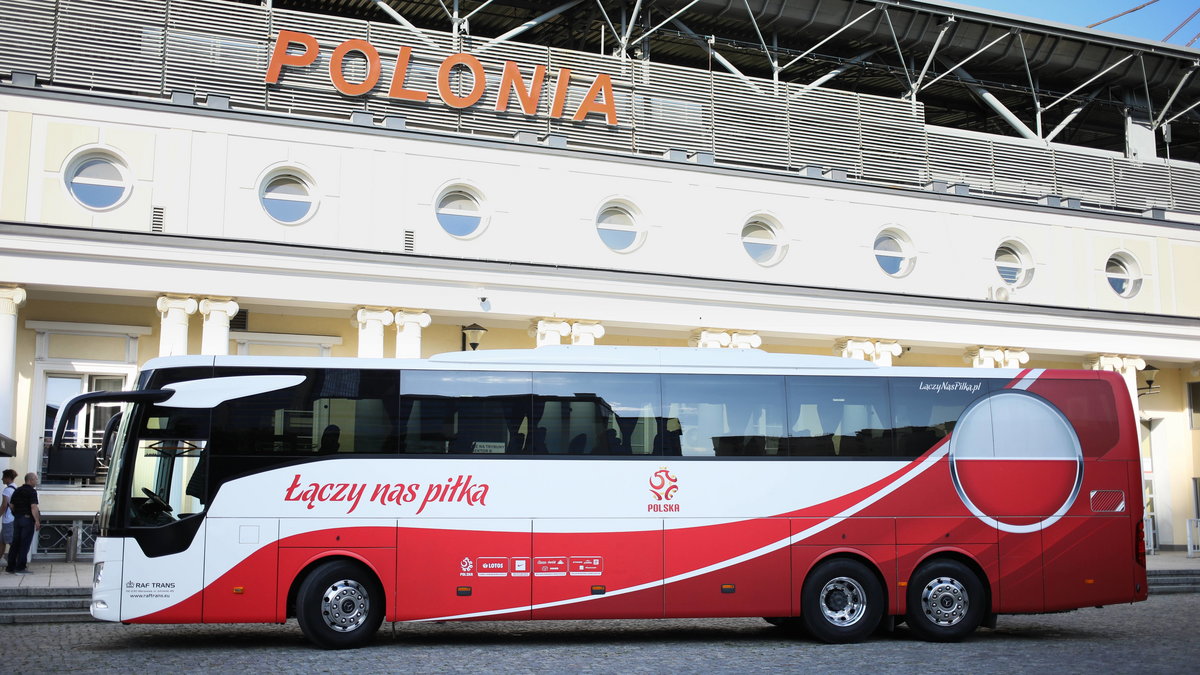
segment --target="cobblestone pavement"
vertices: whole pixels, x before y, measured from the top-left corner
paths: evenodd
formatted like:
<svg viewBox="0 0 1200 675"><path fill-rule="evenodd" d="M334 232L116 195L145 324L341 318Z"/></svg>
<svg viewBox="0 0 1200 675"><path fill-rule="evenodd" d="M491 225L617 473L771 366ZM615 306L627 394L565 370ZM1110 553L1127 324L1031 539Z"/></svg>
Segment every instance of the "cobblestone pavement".
<svg viewBox="0 0 1200 675"><path fill-rule="evenodd" d="M916 641L903 627L859 645L829 646L791 635L758 619L634 620L630 621L412 624L384 625L373 644L355 651L329 652L313 648L302 639L294 620L285 625L129 626L107 623L0 625L0 660L6 673L79 672L175 673L180 672L252 672L585 673L708 673L787 672L956 673L1178 673L1195 672L1200 650L1195 628L1200 625L1200 594L1158 595L1143 603L1046 615L1001 617L997 630L982 629L961 644L933 644Z"/></svg>

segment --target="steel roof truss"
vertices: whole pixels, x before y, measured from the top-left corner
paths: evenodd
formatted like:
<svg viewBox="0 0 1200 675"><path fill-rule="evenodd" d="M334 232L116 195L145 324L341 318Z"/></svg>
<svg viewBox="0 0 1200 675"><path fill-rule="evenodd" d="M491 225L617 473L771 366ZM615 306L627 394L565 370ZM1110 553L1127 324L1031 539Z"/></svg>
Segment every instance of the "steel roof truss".
<svg viewBox="0 0 1200 675"><path fill-rule="evenodd" d="M955 18L951 16L942 24L937 36L923 67L911 89L908 96L915 101L918 92L931 64L934 59L941 42L946 33L956 22Z"/></svg>
<svg viewBox="0 0 1200 675"><path fill-rule="evenodd" d="M921 87L921 90L928 88L953 71L959 69L966 64L1001 41L1014 35L1020 34L1018 29L1011 29L999 37L993 40L953 66Z"/></svg>
<svg viewBox="0 0 1200 675"><path fill-rule="evenodd" d="M780 69L777 61L771 49L767 46L764 38L755 16L749 5L749 0L743 0L748 15L758 37L763 50L766 55L772 70L774 80L778 81Z"/></svg>
<svg viewBox="0 0 1200 675"><path fill-rule="evenodd" d="M792 100L796 100L812 89L818 87L835 78L858 65L875 54L880 48L875 47L861 53L842 64L825 74L800 88L792 97Z"/></svg>
<svg viewBox="0 0 1200 675"><path fill-rule="evenodd" d="M810 54L817 49L857 23L881 7L877 6L871 8L813 46L793 59L785 65L778 69L781 72L785 70Z"/></svg>
<svg viewBox="0 0 1200 675"><path fill-rule="evenodd" d="M495 45L506 41L556 17L560 14L572 8L584 0L569 0L569 1L530 20L523 23L519 26L495 38L477 50L476 53L482 52Z"/></svg>
<svg viewBox="0 0 1200 675"><path fill-rule="evenodd" d="M636 39L629 43L629 46L633 46L641 42L649 37L665 25L672 22L683 13L699 2L701 0L692 0L688 4L678 10L667 19L645 32ZM631 22L629 32L632 31L633 22Z"/></svg>
<svg viewBox="0 0 1200 675"><path fill-rule="evenodd" d="M1062 96L1041 110L1047 111L1076 93L1085 87L1138 54L1138 52L1133 52L1109 66L1086 81Z"/></svg>
<svg viewBox="0 0 1200 675"><path fill-rule="evenodd" d="M1174 102L1179 93L1197 69L1200 68L1200 61L1197 61L1185 71L1179 82L1169 97L1165 105L1152 126L1156 129L1163 124L1163 119L1168 113L1171 106Z"/></svg>
<svg viewBox="0 0 1200 675"><path fill-rule="evenodd" d="M1181 117L1199 106L1200 106L1200 100L1198 100L1180 112L1163 122L1164 125L1169 124L1175 120Z"/></svg>
<svg viewBox="0 0 1200 675"><path fill-rule="evenodd" d="M994 95L985 89L979 81L962 68L961 64L947 70L947 74L953 72L967 84L975 95L993 110L1024 138L1032 140L1041 140L1039 136L1026 125L1006 106Z"/></svg>
<svg viewBox="0 0 1200 675"><path fill-rule="evenodd" d="M436 48L436 44L426 36L424 32L409 21L387 3L383 0L370 0L395 21L411 31L423 42L428 46Z"/></svg>
<svg viewBox="0 0 1200 675"><path fill-rule="evenodd" d="M1073 121L1103 90L1103 87L1097 87L1081 102L1045 137L1045 141L1049 143Z"/></svg>

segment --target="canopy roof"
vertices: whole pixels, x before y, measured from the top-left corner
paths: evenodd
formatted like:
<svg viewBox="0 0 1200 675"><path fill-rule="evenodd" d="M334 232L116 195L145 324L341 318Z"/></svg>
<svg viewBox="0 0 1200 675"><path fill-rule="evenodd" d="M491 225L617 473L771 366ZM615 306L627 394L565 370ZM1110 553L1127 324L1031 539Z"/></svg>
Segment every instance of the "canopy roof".
<svg viewBox="0 0 1200 675"><path fill-rule="evenodd" d="M901 98L914 95L925 105L928 123L1011 135L1017 133L1010 122L980 98L980 85L1030 129L1051 130L1079 106L1087 104L1055 140L1116 151L1125 149L1125 113L1157 128L1169 122L1170 133L1156 133L1160 156L1200 162L1200 106L1187 110L1200 101L1200 50L931 0L458 0L270 0L274 7L386 21L403 20L420 27L494 39L531 23L512 40L588 52L620 53L622 37L629 57L793 82L812 82L849 63L823 86Z"/></svg>

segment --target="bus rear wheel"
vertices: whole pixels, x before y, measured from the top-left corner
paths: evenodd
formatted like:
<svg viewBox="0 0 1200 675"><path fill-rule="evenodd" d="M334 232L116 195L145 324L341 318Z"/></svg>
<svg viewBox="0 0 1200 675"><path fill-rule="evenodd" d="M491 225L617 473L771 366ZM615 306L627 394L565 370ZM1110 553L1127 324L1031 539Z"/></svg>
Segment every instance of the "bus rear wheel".
<svg viewBox="0 0 1200 675"><path fill-rule="evenodd" d="M882 617L884 608L884 598L882 586L871 569L861 562L846 558L839 558L822 562L810 573L803 584L801 599L801 621L812 637L827 643L850 643L863 641L874 632Z"/></svg>
<svg viewBox="0 0 1200 675"><path fill-rule="evenodd" d="M374 575L358 564L344 560L325 562L313 569L301 584L297 593L296 614L302 633L314 644L325 649L346 649L364 645L373 637L382 621L384 613L384 594Z"/></svg>
<svg viewBox="0 0 1200 675"><path fill-rule="evenodd" d="M913 633L924 640L938 642L950 642L962 640L979 626L986 612L986 594L983 583L976 574L961 562L950 559L940 559L923 564L914 574L908 584L906 621Z"/></svg>

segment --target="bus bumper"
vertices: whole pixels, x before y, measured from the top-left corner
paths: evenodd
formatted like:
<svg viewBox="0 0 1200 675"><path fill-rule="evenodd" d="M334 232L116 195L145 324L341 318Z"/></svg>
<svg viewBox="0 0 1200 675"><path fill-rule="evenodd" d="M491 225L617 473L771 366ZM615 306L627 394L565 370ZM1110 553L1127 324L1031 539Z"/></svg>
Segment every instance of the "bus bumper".
<svg viewBox="0 0 1200 675"><path fill-rule="evenodd" d="M123 543L121 539L109 538L97 538L94 551L93 584L92 601L90 605L90 613L97 620L116 622L120 620L120 614Z"/></svg>

